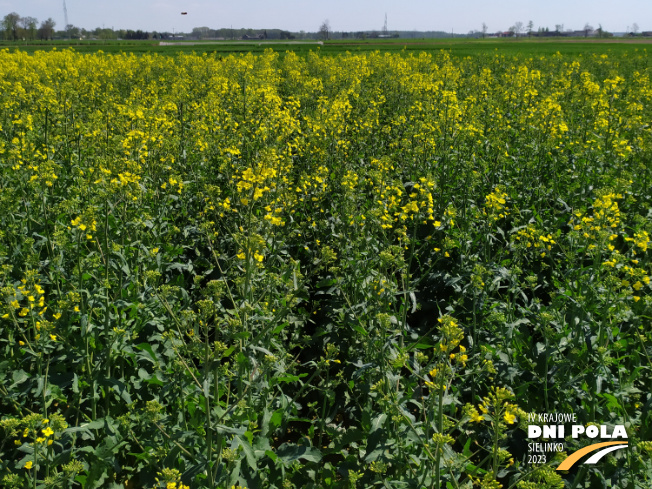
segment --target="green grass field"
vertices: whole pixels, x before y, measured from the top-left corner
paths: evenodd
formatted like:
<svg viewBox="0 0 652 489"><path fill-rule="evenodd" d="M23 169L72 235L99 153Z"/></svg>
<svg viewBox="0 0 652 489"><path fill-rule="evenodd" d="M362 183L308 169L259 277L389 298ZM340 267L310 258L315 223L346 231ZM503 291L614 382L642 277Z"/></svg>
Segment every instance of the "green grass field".
<svg viewBox="0 0 652 489"><path fill-rule="evenodd" d="M301 55L318 50L323 54L353 53L379 50L385 52L399 52L404 50L408 52L437 52L443 50L456 57L500 54L510 56L519 54L536 56L559 53L567 55L584 55L593 53L642 54L647 55L648 50L652 45L652 40L607 39L603 40L574 38L561 40L555 39L454 39L391 39L349 40L327 41L321 46L315 40L297 41L177 41L169 45L160 45L158 41L80 41L26 42L0 42L0 48L17 49L31 53L38 50L66 49L70 48L82 53L93 53L101 50L106 53L153 53L171 55L179 53L207 53L230 54L246 53L261 54L267 49L282 53L289 50Z"/></svg>

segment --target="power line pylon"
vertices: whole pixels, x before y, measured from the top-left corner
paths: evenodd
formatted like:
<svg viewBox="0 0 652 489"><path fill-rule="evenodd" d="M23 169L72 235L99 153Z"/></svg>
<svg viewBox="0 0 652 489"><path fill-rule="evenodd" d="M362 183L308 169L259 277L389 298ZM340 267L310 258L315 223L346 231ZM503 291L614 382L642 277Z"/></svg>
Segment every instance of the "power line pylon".
<svg viewBox="0 0 652 489"><path fill-rule="evenodd" d="M69 25L69 23L66 4L65 0L63 0L63 6L65 23L65 27L67 30L67 26Z"/></svg>

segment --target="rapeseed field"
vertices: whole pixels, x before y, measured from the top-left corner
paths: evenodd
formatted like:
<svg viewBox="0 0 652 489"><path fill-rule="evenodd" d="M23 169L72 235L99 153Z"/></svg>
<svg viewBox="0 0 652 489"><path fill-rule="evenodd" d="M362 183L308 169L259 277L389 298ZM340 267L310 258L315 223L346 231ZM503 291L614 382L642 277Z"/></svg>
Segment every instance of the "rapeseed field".
<svg viewBox="0 0 652 489"><path fill-rule="evenodd" d="M142 56L64 51L26 53L3 50L0 57L0 479L6 488L412 488L481 489L649 488L652 480L651 358L652 88L647 55L485 55L455 60L445 53L285 54ZM596 462L556 471L566 456L602 438L535 439L528 428L541 413L572 413L578 426L623 426L628 446ZM559 441L560 451L533 451L532 442Z"/></svg>

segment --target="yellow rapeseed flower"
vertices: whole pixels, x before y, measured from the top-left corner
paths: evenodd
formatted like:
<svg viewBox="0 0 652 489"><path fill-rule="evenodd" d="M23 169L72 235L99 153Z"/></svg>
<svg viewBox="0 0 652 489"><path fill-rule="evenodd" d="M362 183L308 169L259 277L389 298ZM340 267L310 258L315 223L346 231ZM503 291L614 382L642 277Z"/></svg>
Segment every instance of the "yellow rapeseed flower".
<svg viewBox="0 0 652 489"><path fill-rule="evenodd" d="M516 420L516 418L514 414L508 411L504 413L504 420L509 424L514 424Z"/></svg>

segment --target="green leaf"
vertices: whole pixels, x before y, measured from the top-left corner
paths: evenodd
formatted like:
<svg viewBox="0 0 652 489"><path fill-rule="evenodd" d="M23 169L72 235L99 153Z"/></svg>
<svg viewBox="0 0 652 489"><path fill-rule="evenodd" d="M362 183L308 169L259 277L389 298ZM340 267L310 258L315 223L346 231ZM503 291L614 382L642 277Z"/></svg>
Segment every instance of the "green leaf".
<svg viewBox="0 0 652 489"><path fill-rule="evenodd" d="M154 351L151 346L147 343L141 343L135 347L139 350L147 352L151 358L152 363L157 363L158 359ZM143 358L148 358L145 356L143 356Z"/></svg>
<svg viewBox="0 0 652 489"><path fill-rule="evenodd" d="M242 436L238 435L236 437L240 445L243 449L247 462L251 468L255 470L257 467L256 458L252 447L249 440L244 439Z"/></svg>
<svg viewBox="0 0 652 489"><path fill-rule="evenodd" d="M321 452L316 448L297 445L296 444L284 443L277 449L276 454L284 463L289 463L301 459L313 462L318 462L321 460L322 456Z"/></svg>
<svg viewBox="0 0 652 489"><path fill-rule="evenodd" d="M468 458L472 456L472 451L471 453L470 447L472 442L471 438L468 438L463 448L463 455Z"/></svg>
<svg viewBox="0 0 652 489"><path fill-rule="evenodd" d="M28 374L23 370L18 370L13 372L12 377L14 383L9 387L9 391L10 390L14 387L24 382L28 379L29 379L29 374Z"/></svg>
<svg viewBox="0 0 652 489"><path fill-rule="evenodd" d="M418 340L420 341L414 345L414 348L421 349L429 349L434 348L435 344L429 342L425 339L421 338L423 339Z"/></svg>
<svg viewBox="0 0 652 489"><path fill-rule="evenodd" d="M293 375L286 375L282 376L273 378L278 382L287 382L285 383L292 382L296 382L300 380L301 376ZM302 374L302 376L306 376L308 374Z"/></svg>
<svg viewBox="0 0 652 489"><path fill-rule="evenodd" d="M384 423L387 418L387 414L381 413L372 420L371 431L370 429L370 434L375 432L378 430L382 429Z"/></svg>
<svg viewBox="0 0 652 489"><path fill-rule="evenodd" d="M106 378L98 384L102 385L107 385L123 399L127 404L131 404L132 402L130 395L127 388L126 384L116 379L112 378Z"/></svg>
<svg viewBox="0 0 652 489"><path fill-rule="evenodd" d="M343 447L347 447L352 443L360 441L364 439L364 433L359 428L354 428L347 430L347 431L342 438L340 445Z"/></svg>
<svg viewBox="0 0 652 489"><path fill-rule="evenodd" d="M273 330L273 334L275 334L275 335L281 332L285 327L289 325L289 322L285 321L287 322L284 322L275 328Z"/></svg>
<svg viewBox="0 0 652 489"><path fill-rule="evenodd" d="M197 475L205 471L207 466L207 462L202 462L190 467L183 473L182 478L184 480L194 479Z"/></svg>
<svg viewBox="0 0 652 489"><path fill-rule="evenodd" d="M337 279L324 279L320 281L314 286L317 288L322 288L331 286L337 283Z"/></svg>
<svg viewBox="0 0 652 489"><path fill-rule="evenodd" d="M361 335L363 336L367 336L368 334L368 332L366 330L356 323L352 323L352 328Z"/></svg>
<svg viewBox="0 0 652 489"><path fill-rule="evenodd" d="M270 426L274 429L278 428L281 424L283 419L283 411L279 409L274 412L270 419Z"/></svg>
<svg viewBox="0 0 652 489"><path fill-rule="evenodd" d="M94 430L101 429L105 426L105 422L103 418L100 418L95 420L81 426L82 428L91 430L90 429Z"/></svg>
<svg viewBox="0 0 652 489"><path fill-rule="evenodd" d="M230 427L222 425L216 425L215 428L216 431L221 434L227 434L244 435L245 431L246 431L245 428L238 428Z"/></svg>
<svg viewBox="0 0 652 489"><path fill-rule="evenodd" d="M606 393L605 393L601 396L608 400L607 405L607 409L612 410L616 409L618 410L622 410L622 407L619 402L617 398L610 394Z"/></svg>
<svg viewBox="0 0 652 489"><path fill-rule="evenodd" d="M73 427L65 429L62 433L68 434L73 433L80 433L83 440L94 440L95 438L93 434L87 426L83 426L79 427ZM103 423L100 425L103 426Z"/></svg>

